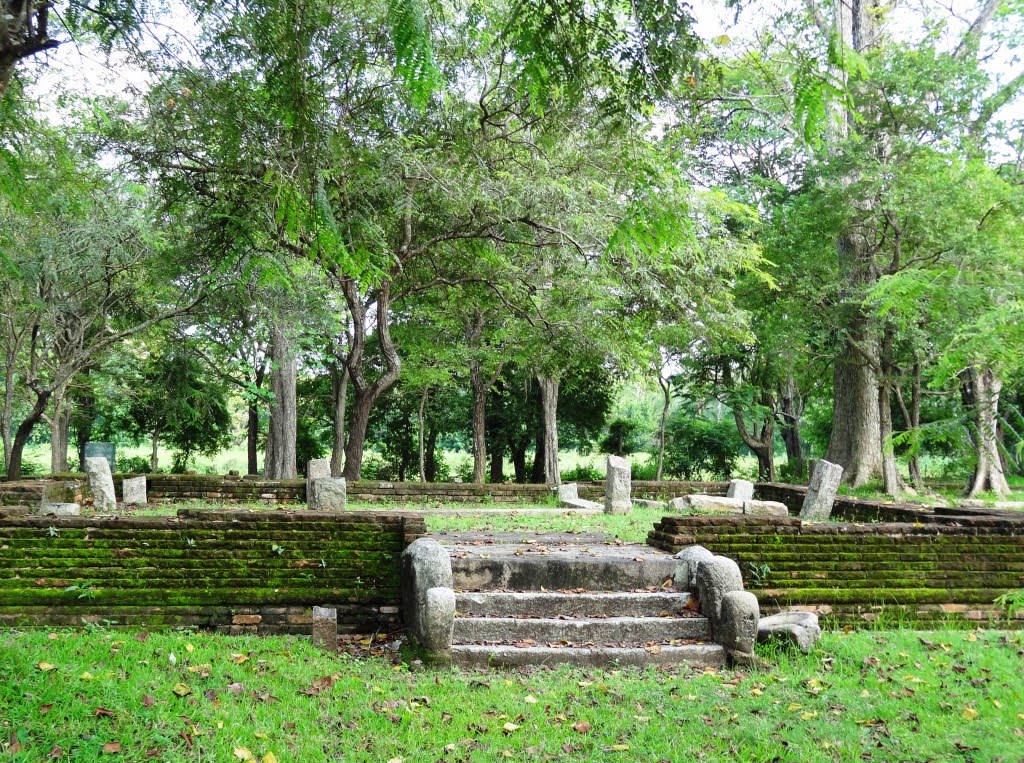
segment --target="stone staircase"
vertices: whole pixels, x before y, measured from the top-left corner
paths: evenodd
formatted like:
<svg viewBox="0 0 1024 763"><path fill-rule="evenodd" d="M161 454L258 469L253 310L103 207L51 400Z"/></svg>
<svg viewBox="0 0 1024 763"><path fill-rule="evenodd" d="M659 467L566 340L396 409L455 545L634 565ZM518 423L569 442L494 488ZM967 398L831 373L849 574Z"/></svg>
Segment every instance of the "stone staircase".
<svg viewBox="0 0 1024 763"><path fill-rule="evenodd" d="M478 537L439 538L451 554L452 584L455 594L451 655L452 664L469 667L509 667L568 664L591 667L638 666L676 664L719 667L726 662L726 650L712 640L710 621L698 613L695 599L675 586L679 565L676 559L643 546L625 546L587 537L542 536L529 538L497 537L481 544Z"/></svg>

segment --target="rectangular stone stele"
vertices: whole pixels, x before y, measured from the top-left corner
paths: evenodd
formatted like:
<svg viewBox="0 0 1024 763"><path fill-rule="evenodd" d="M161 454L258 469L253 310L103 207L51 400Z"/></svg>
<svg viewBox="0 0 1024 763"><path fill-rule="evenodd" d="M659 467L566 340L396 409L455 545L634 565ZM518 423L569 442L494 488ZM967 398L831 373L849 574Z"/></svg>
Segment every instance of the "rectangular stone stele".
<svg viewBox="0 0 1024 763"><path fill-rule="evenodd" d="M748 480L738 479L734 479L730 481L727 493L727 497L734 498L745 501L752 500L754 496L754 484Z"/></svg>
<svg viewBox="0 0 1024 763"><path fill-rule="evenodd" d="M308 506L311 510L334 511L345 511L347 503L347 491L346 480L342 478L335 479L327 477L313 480L311 498L308 502Z"/></svg>
<svg viewBox="0 0 1024 763"><path fill-rule="evenodd" d="M559 501L566 501L579 500L578 487L577 483L565 483L557 486L557 496Z"/></svg>
<svg viewBox="0 0 1024 763"><path fill-rule="evenodd" d="M145 475L132 478L125 478L122 483L122 500L125 505L143 505L147 504L147 485Z"/></svg>
<svg viewBox="0 0 1024 763"><path fill-rule="evenodd" d="M87 442L85 445L85 458L96 457L102 457L107 460L109 469L112 474L116 472L116 448L113 443L101 442Z"/></svg>
<svg viewBox="0 0 1024 763"><path fill-rule="evenodd" d="M833 506L842 477L843 468L839 465L820 459L815 465L804 502L800 514L800 518L812 521L824 521L830 518Z"/></svg>
<svg viewBox="0 0 1024 763"><path fill-rule="evenodd" d="M312 459L307 462L306 475L306 500L310 509L315 508L312 504L313 490L312 488L314 480L331 477L331 470L330 459Z"/></svg>
<svg viewBox="0 0 1024 763"><path fill-rule="evenodd" d="M606 464L605 496L604 507L605 513L616 514L625 514L630 512L632 508L631 495L631 463L621 456L608 456Z"/></svg>
<svg viewBox="0 0 1024 763"><path fill-rule="evenodd" d="M103 511L117 508L113 481L108 461L102 457L86 457L85 466L88 479L89 490L92 496L94 509Z"/></svg>
<svg viewBox="0 0 1024 763"><path fill-rule="evenodd" d="M331 652L336 651L338 646L337 627L337 612L336 608L314 606L312 620L312 641L313 645Z"/></svg>

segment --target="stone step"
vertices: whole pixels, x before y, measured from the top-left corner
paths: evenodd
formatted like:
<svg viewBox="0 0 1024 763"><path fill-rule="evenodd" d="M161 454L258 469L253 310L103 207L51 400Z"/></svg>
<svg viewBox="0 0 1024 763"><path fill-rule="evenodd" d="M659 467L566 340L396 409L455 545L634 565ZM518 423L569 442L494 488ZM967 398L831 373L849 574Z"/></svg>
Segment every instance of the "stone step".
<svg viewBox="0 0 1024 763"><path fill-rule="evenodd" d="M526 647L502 646L454 645L452 649L452 660L455 665L475 668L570 665L599 668L610 667L644 667L652 665L674 665L683 664L701 667L719 667L725 664L726 658L725 650L717 644L691 644L682 646L640 647L558 647L536 646Z"/></svg>
<svg viewBox="0 0 1024 763"><path fill-rule="evenodd" d="M636 589L661 588L667 579L671 582L677 566L676 561L668 556L645 556L634 558L623 556L591 556L576 555L561 557L550 555L525 556L503 555L492 558L452 558L454 588L458 591L488 591L503 590L528 591L578 589L589 591L631 591Z"/></svg>
<svg viewBox="0 0 1024 763"><path fill-rule="evenodd" d="M642 644L685 639L702 640L710 638L710 628L706 618L622 617L560 619L550 618L536 618L456 617L454 625L454 642L515 642L532 641L540 643L567 642L574 644L591 643Z"/></svg>
<svg viewBox="0 0 1024 763"><path fill-rule="evenodd" d="M459 615L476 616L507 617L521 615L536 617L578 616L593 616L600 615L630 617L657 617L666 613L677 615L684 612L691 598L689 593L671 591L635 593L618 592L576 593L519 591L513 592L493 592L459 593L456 598L456 610Z"/></svg>

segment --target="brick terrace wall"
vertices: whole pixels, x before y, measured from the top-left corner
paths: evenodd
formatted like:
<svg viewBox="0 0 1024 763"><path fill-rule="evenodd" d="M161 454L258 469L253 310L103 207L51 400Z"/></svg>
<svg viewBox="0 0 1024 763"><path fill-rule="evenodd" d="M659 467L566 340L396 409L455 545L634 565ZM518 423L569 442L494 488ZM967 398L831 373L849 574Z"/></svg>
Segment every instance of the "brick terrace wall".
<svg viewBox="0 0 1024 763"><path fill-rule="evenodd" d="M799 608L816 611L832 624L861 624L883 617L920 624L949 620L972 625L1001 615L992 600L1008 590L1024 587L1024 520L996 517L949 517L929 525L901 523L854 524L844 523L802 523L799 519L737 516L668 516L654 526L647 543L672 553L695 543L739 562L747 587L758 596L764 611ZM764 565L765 575L754 571ZM1014 622L1024 628L1023 617Z"/></svg>
<svg viewBox="0 0 1024 763"><path fill-rule="evenodd" d="M400 554L407 544L426 532L422 518L399 512L297 512L181 510L176 517L97 518L17 516L10 512L0 513L0 625L81 625L83 621L113 620L122 625L157 626L190 626L232 633L309 633L312 605L338 607L339 630L360 632L398 622Z"/></svg>
<svg viewBox="0 0 1024 763"><path fill-rule="evenodd" d="M147 475L148 500L152 503L197 500L276 503L305 502L305 481L301 479L278 481L256 478L201 475ZM553 491L544 484L491 484L361 481L348 484L349 498L368 501L414 502L421 501L478 503L482 502L543 504L549 501ZM716 495L724 495L728 484L672 481L653 482L635 481L632 490L635 498L670 498L688 494L705 492ZM0 478L0 505L37 505L41 499L42 479L6 483ZM604 495L604 481L579 483L579 493L582 498L596 499ZM121 496L121 483L126 475L114 475L115 492ZM60 475L61 478L85 480L85 475Z"/></svg>
<svg viewBox="0 0 1024 763"><path fill-rule="evenodd" d="M931 522L935 514L932 509L923 505L907 504L896 504L838 495L834 503L832 514L834 518L853 521L920 522ZM758 499L776 501L785 504L791 514L798 515L807 492L807 486L781 483L758 483L755 487L755 494Z"/></svg>

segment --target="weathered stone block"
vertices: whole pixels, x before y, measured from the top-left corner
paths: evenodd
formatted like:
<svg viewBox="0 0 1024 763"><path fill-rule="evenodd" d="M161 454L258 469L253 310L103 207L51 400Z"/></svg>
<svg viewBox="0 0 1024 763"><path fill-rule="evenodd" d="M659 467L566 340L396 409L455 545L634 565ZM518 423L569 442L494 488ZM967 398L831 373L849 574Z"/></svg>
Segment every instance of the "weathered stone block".
<svg viewBox="0 0 1024 763"><path fill-rule="evenodd" d="M42 516L54 516L58 517L69 516L78 516L81 512L79 503L48 503L41 504L38 510L38 514Z"/></svg>
<svg viewBox="0 0 1024 763"><path fill-rule="evenodd" d="M758 635L759 607L756 597L750 592L737 590L726 593L722 598L721 608L719 618L715 626L715 640L724 647L735 661L746 662L753 658L753 645Z"/></svg>
<svg viewBox="0 0 1024 763"><path fill-rule="evenodd" d="M669 503L669 508L678 511L701 511L706 512L742 514L744 501L739 499L719 496L711 496L698 494L674 498Z"/></svg>
<svg viewBox="0 0 1024 763"><path fill-rule="evenodd" d="M674 558L678 561L674 582L677 587L690 591L695 591L697 567L701 561L710 561L714 558L714 554L703 546L695 545L684 549L675 554Z"/></svg>
<svg viewBox="0 0 1024 763"><path fill-rule="evenodd" d="M425 606L421 615L419 641L435 661L443 661L450 653L453 640L456 600L454 590L447 587L433 587L425 592Z"/></svg>
<svg viewBox="0 0 1024 763"><path fill-rule="evenodd" d="M262 615L254 614L240 614L232 616L232 625L257 625L262 622Z"/></svg>
<svg viewBox="0 0 1024 763"><path fill-rule="evenodd" d="M313 479L311 496L308 502L310 510L337 511L345 511L347 503L347 487L345 478L328 478Z"/></svg>
<svg viewBox="0 0 1024 763"><path fill-rule="evenodd" d="M307 503L311 509L314 508L312 504L313 490L313 482L318 479L327 478L331 478L331 472L330 459L314 459L307 461L306 476L306 497Z"/></svg>
<svg viewBox="0 0 1024 763"><path fill-rule="evenodd" d="M726 495L730 498L735 498L744 501L752 500L754 496L754 484L748 480L738 479L734 479L730 481Z"/></svg>
<svg viewBox="0 0 1024 763"><path fill-rule="evenodd" d="M314 646L333 652L337 650L338 642L337 609L333 608L314 606L312 616L312 642Z"/></svg>
<svg viewBox="0 0 1024 763"><path fill-rule="evenodd" d="M54 504L80 503L82 499L82 494L81 483L74 481L48 481L43 483L41 505Z"/></svg>
<svg viewBox="0 0 1024 763"><path fill-rule="evenodd" d="M605 499L604 504L605 512L611 514L627 514L632 510L631 493L631 464L626 458L612 455L607 458L606 466Z"/></svg>
<svg viewBox="0 0 1024 763"><path fill-rule="evenodd" d="M728 592L743 590L742 574L736 562L724 556L714 556L712 559L698 562L695 583L695 587L699 598L701 613L711 621L713 626L719 619L722 600Z"/></svg>
<svg viewBox="0 0 1024 763"><path fill-rule="evenodd" d="M125 478L122 483L122 499L124 504L129 505L145 505L147 502L147 485L145 476L130 478Z"/></svg>
<svg viewBox="0 0 1024 763"><path fill-rule="evenodd" d="M86 457L85 466L90 490L94 503L94 508L103 511L116 509L116 499L110 465L105 457Z"/></svg>
<svg viewBox="0 0 1024 763"><path fill-rule="evenodd" d="M570 500L577 500L579 499L577 483L566 483L558 485L557 490L557 495L559 502Z"/></svg>
<svg viewBox="0 0 1024 763"><path fill-rule="evenodd" d="M434 637L426 632L428 625L434 629L433 636L437 633L437 624L441 615L439 610L429 616L434 619L428 623L428 610L427 592L436 589L453 589L453 575L450 555L446 549L434 538L420 538L409 545L402 554L401 595L403 620L415 640L429 650L426 640ZM434 605L443 609L446 605L443 598L436 592ZM454 597L452 603L452 616L454 619Z"/></svg>
<svg viewBox="0 0 1024 763"><path fill-rule="evenodd" d="M829 519L838 489L842 478L843 468L839 465L820 459L815 466L802 507L800 514L801 519L813 521L824 521Z"/></svg>
<svg viewBox="0 0 1024 763"><path fill-rule="evenodd" d="M758 516L775 516L784 517L788 516L788 510L785 504L779 502L771 501L748 500L744 502L743 509L743 513L747 515Z"/></svg>
<svg viewBox="0 0 1024 763"><path fill-rule="evenodd" d="M781 639L789 642L796 646L805 654L810 652L821 636L821 631L817 615L811 612L803 611L784 612L761 619L758 624L757 631L757 642L762 643L777 639Z"/></svg>

